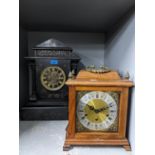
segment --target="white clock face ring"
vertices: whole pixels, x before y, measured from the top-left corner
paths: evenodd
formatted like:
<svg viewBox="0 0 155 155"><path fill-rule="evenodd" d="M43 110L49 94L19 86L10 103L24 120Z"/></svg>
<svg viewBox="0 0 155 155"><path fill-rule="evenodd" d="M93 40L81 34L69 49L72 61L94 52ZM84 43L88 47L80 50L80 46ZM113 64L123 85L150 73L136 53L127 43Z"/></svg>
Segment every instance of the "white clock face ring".
<svg viewBox="0 0 155 155"><path fill-rule="evenodd" d="M83 97L81 97L77 106L77 115L80 122L85 128L92 130L105 130L109 128L115 121L115 120L117 117L117 110L118 110L116 102L110 94L106 92L96 91L86 93Z"/></svg>

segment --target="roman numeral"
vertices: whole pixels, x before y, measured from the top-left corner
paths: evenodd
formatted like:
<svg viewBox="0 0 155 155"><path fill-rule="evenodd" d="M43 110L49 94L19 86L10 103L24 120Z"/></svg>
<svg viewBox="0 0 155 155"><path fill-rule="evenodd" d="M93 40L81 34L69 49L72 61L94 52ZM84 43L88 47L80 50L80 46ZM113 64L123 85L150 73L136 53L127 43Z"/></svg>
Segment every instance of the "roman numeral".
<svg viewBox="0 0 155 155"><path fill-rule="evenodd" d="M109 106L112 107L113 105L113 103L110 103Z"/></svg>
<svg viewBox="0 0 155 155"><path fill-rule="evenodd" d="M110 110L110 112L116 112L116 110Z"/></svg>
<svg viewBox="0 0 155 155"><path fill-rule="evenodd" d="M95 128L98 128L98 126L99 125L95 124Z"/></svg>
<svg viewBox="0 0 155 155"><path fill-rule="evenodd" d="M83 110L79 110L79 112L83 112Z"/></svg>
<svg viewBox="0 0 155 155"><path fill-rule="evenodd" d="M83 119L86 117L84 116L82 117L80 118Z"/></svg>
<svg viewBox="0 0 155 155"><path fill-rule="evenodd" d="M112 120L112 118L110 117L107 118L110 120Z"/></svg>

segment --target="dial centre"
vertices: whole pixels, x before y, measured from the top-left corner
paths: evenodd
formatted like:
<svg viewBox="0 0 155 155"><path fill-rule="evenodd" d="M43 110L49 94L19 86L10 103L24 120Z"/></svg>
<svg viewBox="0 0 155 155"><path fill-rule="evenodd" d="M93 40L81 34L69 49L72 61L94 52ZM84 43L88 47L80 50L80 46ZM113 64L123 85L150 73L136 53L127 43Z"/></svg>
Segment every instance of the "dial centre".
<svg viewBox="0 0 155 155"><path fill-rule="evenodd" d="M105 107L108 107L108 104L101 99L93 99L89 101L84 108L84 112L88 115L86 116L89 121L93 123L99 123L103 122L106 118L106 116L109 112L109 109Z"/></svg>

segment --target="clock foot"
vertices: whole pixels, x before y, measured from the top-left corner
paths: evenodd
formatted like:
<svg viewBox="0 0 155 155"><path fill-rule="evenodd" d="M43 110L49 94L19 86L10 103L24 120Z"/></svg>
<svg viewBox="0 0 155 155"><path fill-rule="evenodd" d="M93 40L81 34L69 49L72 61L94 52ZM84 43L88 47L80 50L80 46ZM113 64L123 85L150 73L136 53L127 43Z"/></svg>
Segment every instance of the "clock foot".
<svg viewBox="0 0 155 155"><path fill-rule="evenodd" d="M129 145L125 145L123 146L126 151L131 151L131 146Z"/></svg>
<svg viewBox="0 0 155 155"><path fill-rule="evenodd" d="M63 150L64 151L68 151L72 148L71 145L65 144L64 143Z"/></svg>

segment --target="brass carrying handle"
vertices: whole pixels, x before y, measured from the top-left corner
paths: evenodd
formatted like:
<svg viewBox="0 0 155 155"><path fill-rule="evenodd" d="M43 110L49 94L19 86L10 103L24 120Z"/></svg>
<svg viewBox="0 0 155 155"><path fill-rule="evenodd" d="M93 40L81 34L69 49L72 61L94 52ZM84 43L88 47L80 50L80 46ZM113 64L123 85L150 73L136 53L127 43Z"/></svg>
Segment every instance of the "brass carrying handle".
<svg viewBox="0 0 155 155"><path fill-rule="evenodd" d="M110 68L103 66L105 65L102 65L98 68L94 66L96 65L91 65L86 67L86 71L92 72L95 73L106 73L111 71L111 69L108 69Z"/></svg>

